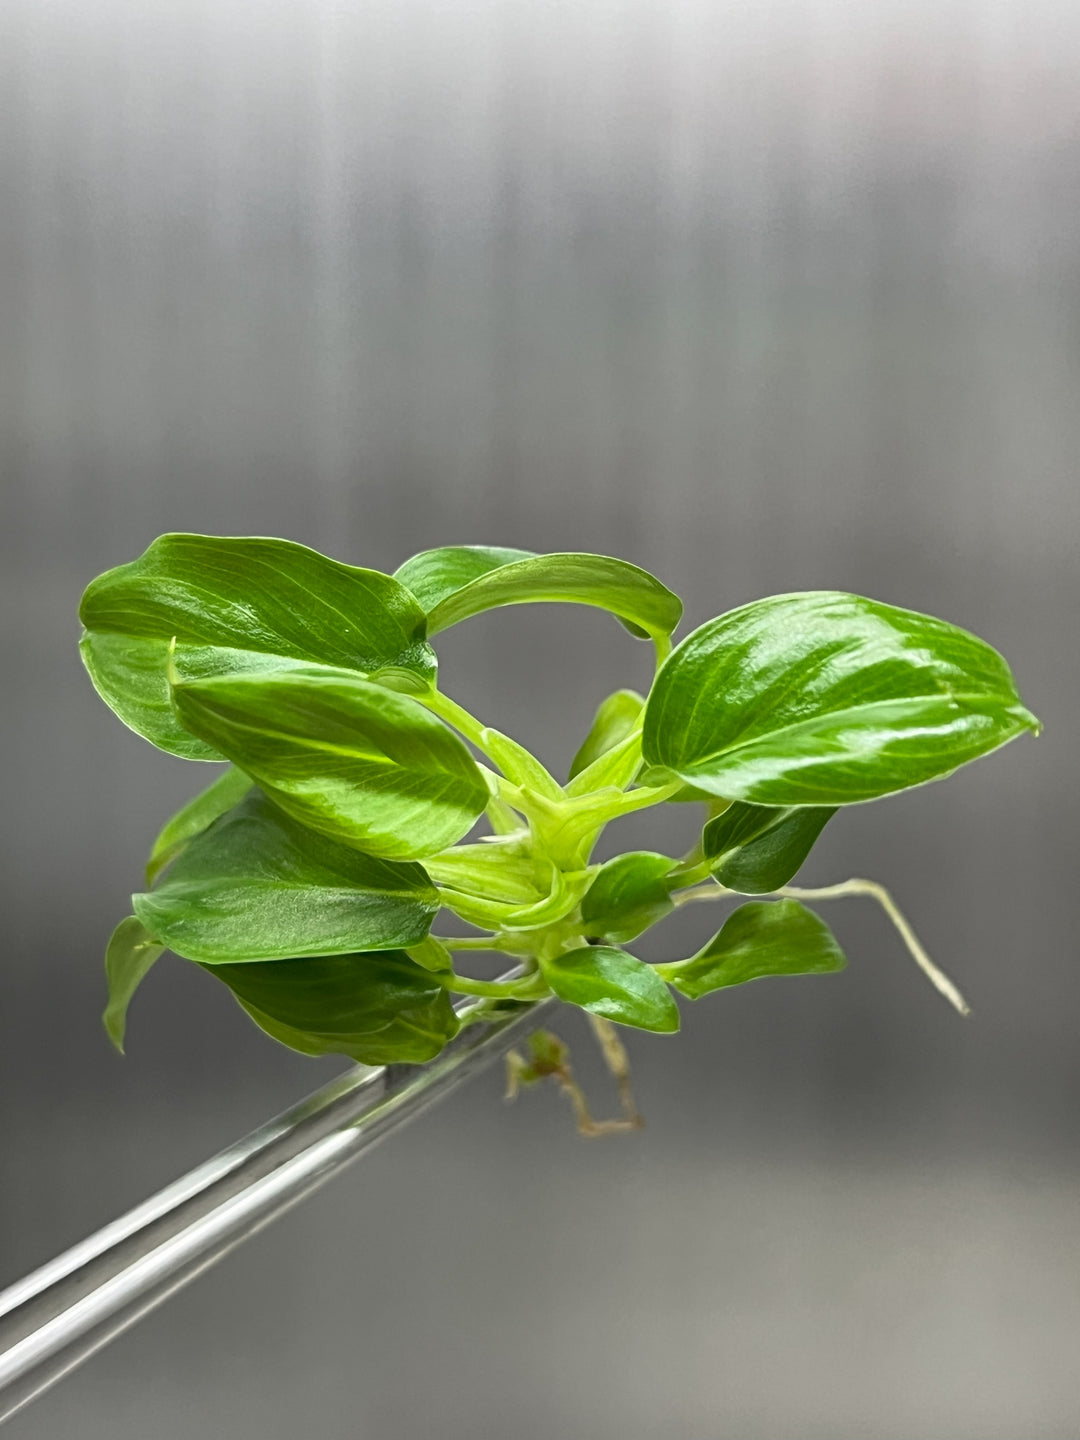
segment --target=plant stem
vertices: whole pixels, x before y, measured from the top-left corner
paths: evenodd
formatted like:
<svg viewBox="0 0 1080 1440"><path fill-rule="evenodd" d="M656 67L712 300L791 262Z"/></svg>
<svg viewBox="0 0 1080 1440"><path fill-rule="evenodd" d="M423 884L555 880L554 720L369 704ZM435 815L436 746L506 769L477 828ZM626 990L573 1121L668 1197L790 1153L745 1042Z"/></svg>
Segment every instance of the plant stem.
<svg viewBox="0 0 1080 1440"><path fill-rule="evenodd" d="M548 993L548 987L536 973L508 982L475 980L455 974L434 976L449 992L461 994L479 996L492 999L535 1000Z"/></svg>
<svg viewBox="0 0 1080 1440"><path fill-rule="evenodd" d="M415 697L420 703L453 726L485 754L488 754L481 740L484 725L460 705L442 692L434 688Z"/></svg>
<svg viewBox="0 0 1080 1440"><path fill-rule="evenodd" d="M676 794L683 786L683 780L676 780L662 786L643 787L627 792L614 810L613 818L661 803Z"/></svg>
<svg viewBox="0 0 1080 1440"><path fill-rule="evenodd" d="M670 873L667 879L669 887L685 889L698 886L710 880L711 863L698 857L690 857L679 863ZM684 903L683 899L675 896L675 904ZM705 893L700 896L694 898L705 898Z"/></svg>
<svg viewBox="0 0 1080 1440"><path fill-rule="evenodd" d="M784 897L816 901L862 895L875 899L883 908L897 930L913 958L930 981L961 1015L970 1014L970 1008L958 988L931 959L921 944L911 926L885 887L876 882L864 879L852 879L834 885L817 888L785 886L773 893Z"/></svg>
<svg viewBox="0 0 1080 1440"><path fill-rule="evenodd" d="M504 946L498 936L491 935L482 937L456 937L434 936L430 937L451 951L486 951L504 953Z"/></svg>
<svg viewBox="0 0 1080 1440"><path fill-rule="evenodd" d="M675 894L671 897L674 905L678 906L697 901L705 901L728 897L736 893L719 884L714 879L705 883Z"/></svg>

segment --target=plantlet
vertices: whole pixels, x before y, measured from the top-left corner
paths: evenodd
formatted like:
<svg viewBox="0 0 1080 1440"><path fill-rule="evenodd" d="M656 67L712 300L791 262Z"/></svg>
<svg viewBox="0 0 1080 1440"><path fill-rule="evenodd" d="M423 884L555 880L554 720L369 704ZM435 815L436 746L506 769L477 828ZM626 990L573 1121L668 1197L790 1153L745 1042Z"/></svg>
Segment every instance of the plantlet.
<svg viewBox="0 0 1080 1440"><path fill-rule="evenodd" d="M610 1022L666 1034L680 1027L676 994L690 1000L763 976L837 972L846 962L828 926L801 901L867 893L880 900L924 971L961 1011L966 1008L881 887L861 879L812 891L789 884L835 811L939 778L1040 724L1022 704L1006 662L985 642L940 620L841 592L810 592L762 598L708 622L671 649L682 602L648 572L615 558L474 547L435 549L410 558L393 576L341 564L290 541L176 534L159 537L140 558L98 577L83 595L81 653L97 691L129 727L174 756L229 765L164 827L149 856L146 888L108 943L106 1029L122 1048L127 1007L144 974L167 948L227 985L257 1026L305 1054L341 1053L370 1064L431 1061L461 1026L450 996L480 997L476 1013L552 995L589 1013L624 1096L625 1124L638 1123L626 1083L625 1055ZM563 784L515 740L481 723L437 687L432 636L493 606L565 600L604 608L656 650L657 670L648 697L620 689L601 705ZM598 865L591 856L608 823L648 806L700 801L707 815L699 842L683 857L633 851ZM753 895L694 955L655 965L639 960L625 947L684 902ZM557 1040L542 1034L510 1066L514 1085L552 1076L571 1094L584 1128L595 1130ZM518 978L484 982L459 970L468 951L503 952L521 962ZM430 933L440 908L472 927L468 939ZM490 833L463 844L484 818Z"/></svg>

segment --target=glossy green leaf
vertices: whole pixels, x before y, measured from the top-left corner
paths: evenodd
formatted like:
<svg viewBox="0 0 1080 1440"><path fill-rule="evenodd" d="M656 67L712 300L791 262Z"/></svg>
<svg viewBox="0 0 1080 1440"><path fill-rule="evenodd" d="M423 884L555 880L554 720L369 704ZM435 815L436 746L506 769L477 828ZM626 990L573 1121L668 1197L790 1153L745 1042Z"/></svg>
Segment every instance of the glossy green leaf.
<svg viewBox="0 0 1080 1440"><path fill-rule="evenodd" d="M341 564L293 542L275 539L174 534L159 537L139 559L98 576L84 592L80 613L85 630L80 648L97 691L129 727L169 752L191 759L221 759L213 745L184 731L170 703L167 673L172 642L172 664L185 680L315 663L355 670L399 689L425 689L436 674L436 658L425 640L425 615L408 588L379 572Z"/></svg>
<svg viewBox="0 0 1080 1440"><path fill-rule="evenodd" d="M608 946L586 946L541 962L542 974L558 998L611 1021L656 1032L669 1033L679 1029L678 1008L666 985L654 969L622 950Z"/></svg>
<svg viewBox="0 0 1080 1440"><path fill-rule="evenodd" d="M614 692L603 700L597 710L589 730L570 767L568 777L572 780L621 743L637 728L645 703L645 698L633 690L623 689Z"/></svg>
<svg viewBox="0 0 1080 1440"><path fill-rule="evenodd" d="M455 547L451 550L426 552L407 561L394 576L419 596L423 594L430 636L472 616L500 606L536 602L573 602L596 606L614 614L634 634L643 638L668 636L681 619L682 601L645 570L622 560L604 556L575 553L528 555L497 564L499 556L517 554L485 547Z"/></svg>
<svg viewBox="0 0 1080 1440"><path fill-rule="evenodd" d="M252 789L252 782L248 776L231 765L207 787L177 812L160 831L154 843L146 868L146 882L150 886L163 869L180 854L191 839L200 834L216 819L231 809Z"/></svg>
<svg viewBox="0 0 1080 1440"><path fill-rule="evenodd" d="M184 727L218 749L254 779L278 805L310 828L375 855L393 859L418 859L446 848L464 836L488 802L489 792L481 772L464 744L450 729L412 700L347 672L319 669L236 676L175 685L174 702Z"/></svg>
<svg viewBox="0 0 1080 1440"><path fill-rule="evenodd" d="M796 900L785 899L774 902L751 902L734 911L718 934L690 961L656 966L657 971L688 999L695 1000L715 990L770 976L828 973L842 970L847 961L827 924Z"/></svg>
<svg viewBox="0 0 1080 1440"><path fill-rule="evenodd" d="M425 612L429 613L448 597L489 572L518 561L535 558L535 552L503 547L479 546L456 546L433 549L414 555L395 572L394 578L412 592Z"/></svg>
<svg viewBox="0 0 1080 1440"><path fill-rule="evenodd" d="M256 792L190 842L157 889L132 897L136 914L152 935L184 958L217 964L404 948L422 941L439 906L437 893L421 866L376 858L311 831L288 817L263 795Z"/></svg>
<svg viewBox="0 0 1080 1440"><path fill-rule="evenodd" d="M105 965L108 990L108 1003L103 1015L104 1027L117 1050L123 1053L127 1010L133 995L144 977L166 948L155 940L135 916L122 920L111 936L106 953Z"/></svg>
<svg viewBox="0 0 1080 1440"><path fill-rule="evenodd" d="M678 862L668 857L651 852L628 852L603 865L581 903L582 924L586 933L618 944L631 941L674 909L667 878Z"/></svg>
<svg viewBox="0 0 1080 1440"><path fill-rule="evenodd" d="M422 1063L435 1057L460 1028L446 991L432 974L398 950L205 968L229 987L250 1017L265 1031L285 1045L309 1055L343 1054L365 1064Z"/></svg>
<svg viewBox="0 0 1080 1440"><path fill-rule="evenodd" d="M703 834L703 854L711 863L712 874L724 886L742 894L767 894L788 883L801 867L824 826L836 811L836 807L774 808L736 802L705 826Z"/></svg>
<svg viewBox="0 0 1080 1440"><path fill-rule="evenodd" d="M718 796L776 806L832 806L868 800L940 777L1039 724L1022 705L1005 661L983 641L940 620L839 592L808 592L754 602L704 625L681 643L662 665L646 707L643 747L644 760Z"/></svg>

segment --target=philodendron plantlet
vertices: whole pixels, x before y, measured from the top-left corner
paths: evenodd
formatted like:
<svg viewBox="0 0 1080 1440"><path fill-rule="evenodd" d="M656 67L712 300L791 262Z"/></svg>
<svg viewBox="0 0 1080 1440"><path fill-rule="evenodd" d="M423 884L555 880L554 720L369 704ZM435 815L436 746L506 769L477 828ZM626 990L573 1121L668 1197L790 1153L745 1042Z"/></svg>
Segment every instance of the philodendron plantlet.
<svg viewBox="0 0 1080 1440"><path fill-rule="evenodd" d="M108 944L106 1029L119 1048L133 991L166 948L221 980L262 1030L304 1054L340 1053L370 1064L431 1061L461 1026L451 996L479 997L468 1018L551 995L590 1013L614 1070L624 1079L623 1053L609 1022L667 1034L680 1028L676 995L689 1000L763 976L836 972L846 963L834 936L803 900L870 893L884 905L920 966L960 1010L964 1001L928 958L885 890L862 879L811 891L789 884L835 811L940 778L1039 724L1022 703L1006 663L987 643L943 621L847 593L815 591L762 598L707 622L671 648L682 602L645 570L615 558L466 546L424 551L390 575L337 562L287 540L170 534L89 585L82 602L82 655L97 691L128 726L171 755L227 766L165 826L150 852L146 886ZM620 689L601 704L563 783L516 741L479 721L438 688L434 636L492 606L563 601L601 607L656 650L657 670L648 696ZM681 858L640 850L594 864L593 849L608 822L643 808L688 800L705 806L699 841ZM626 947L685 901L751 896L694 955L648 964ZM542 1034L512 1068L516 1081L553 1075L575 1094L560 1042ZM520 962L515 979L483 982L459 970L468 951L501 951ZM475 933L463 938L431 934L439 910L450 911Z"/></svg>

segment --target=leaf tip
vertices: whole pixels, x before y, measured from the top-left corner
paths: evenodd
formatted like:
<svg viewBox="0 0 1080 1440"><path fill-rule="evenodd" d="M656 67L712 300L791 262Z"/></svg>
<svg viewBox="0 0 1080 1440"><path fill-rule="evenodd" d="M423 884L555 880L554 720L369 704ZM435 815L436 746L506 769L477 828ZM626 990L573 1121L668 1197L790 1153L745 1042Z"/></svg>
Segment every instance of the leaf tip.
<svg viewBox="0 0 1080 1440"><path fill-rule="evenodd" d="M1016 716L1024 728L1031 732L1034 737L1038 738L1043 730L1043 722L1029 710L1025 707L1021 706L1015 709Z"/></svg>
<svg viewBox="0 0 1080 1440"><path fill-rule="evenodd" d="M673 1034L678 1033L681 1029L681 1014L676 1003L673 1000L674 1012L670 1017L665 1018L664 1023L656 1027L654 1033L663 1034Z"/></svg>
<svg viewBox="0 0 1080 1440"><path fill-rule="evenodd" d="M109 1005L103 1013L102 1022L104 1028L113 1047L120 1056L125 1056L125 1048L124 1044L126 1027L123 1018L111 1013L113 1008Z"/></svg>

